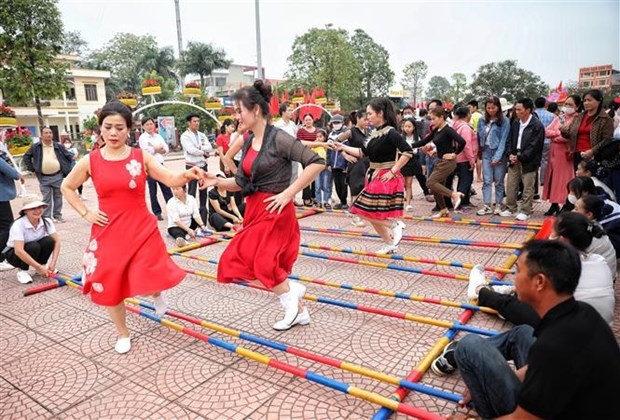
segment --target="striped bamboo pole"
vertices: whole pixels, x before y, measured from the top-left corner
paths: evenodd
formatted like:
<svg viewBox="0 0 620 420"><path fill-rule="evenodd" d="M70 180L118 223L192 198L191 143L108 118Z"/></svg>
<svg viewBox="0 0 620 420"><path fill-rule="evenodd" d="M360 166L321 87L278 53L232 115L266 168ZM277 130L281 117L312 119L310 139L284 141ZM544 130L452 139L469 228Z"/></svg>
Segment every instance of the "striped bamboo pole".
<svg viewBox="0 0 620 420"><path fill-rule="evenodd" d="M315 302L327 304L353 310L394 318L445 328L454 328L461 331L465 331L487 336L492 336L498 334L498 332L481 328L462 325L443 320L439 320L407 313L399 312L378 308L361 305L351 302L344 301L313 295L306 292L303 299ZM184 269L188 273L214 280L218 279L215 275L197 270ZM242 282L237 283L233 283L243 286L263 290L267 290L258 286Z"/></svg>
<svg viewBox="0 0 620 420"><path fill-rule="evenodd" d="M447 239L434 237L418 236L403 235L402 241L409 242L417 242L466 246L489 248L510 249L520 249L523 244L477 241L455 238ZM319 228L302 226L299 230L303 231L328 234L337 234L341 235L352 236L376 238L380 238L380 235L376 234L358 231L333 228Z"/></svg>
<svg viewBox="0 0 620 420"><path fill-rule="evenodd" d="M215 346L279 370L344 393L407 415L422 419L441 420L441 416L417 408L408 404L400 403L370 391L364 390L319 374L309 370L296 367L263 354L207 335L162 318L152 313L130 306L126 306L128 311L159 323L164 326Z"/></svg>
<svg viewBox="0 0 620 420"><path fill-rule="evenodd" d="M281 351L319 363L358 374L364 376L387 383L404 387L408 389L454 402L458 402L463 396L435 388L410 382L391 375L345 361L340 360L307 351L276 341L256 336L246 332L236 330L229 328L181 313L169 309L166 314L172 317L183 320L208 329L234 337ZM125 302L140 306L154 311L154 306L150 303L131 298L127 298Z"/></svg>
<svg viewBox="0 0 620 420"><path fill-rule="evenodd" d="M343 284L320 279L316 279L292 274L287 278L294 280L331 287L371 294L409 300L425 303L458 308L469 309L476 311L480 311L492 314L497 314L497 311L487 307L483 307L466 303L456 302L413 295L401 292L386 290L379 290L356 285ZM175 256L205 262L216 265L220 263L216 260L207 258L176 253Z"/></svg>
<svg viewBox="0 0 620 420"><path fill-rule="evenodd" d="M55 278L54 276L50 276L53 282L29 288L23 291L23 297L29 296L50 290L65 286L67 285L67 282L61 278ZM78 282L82 281L81 280L81 273L71 278L71 280Z"/></svg>

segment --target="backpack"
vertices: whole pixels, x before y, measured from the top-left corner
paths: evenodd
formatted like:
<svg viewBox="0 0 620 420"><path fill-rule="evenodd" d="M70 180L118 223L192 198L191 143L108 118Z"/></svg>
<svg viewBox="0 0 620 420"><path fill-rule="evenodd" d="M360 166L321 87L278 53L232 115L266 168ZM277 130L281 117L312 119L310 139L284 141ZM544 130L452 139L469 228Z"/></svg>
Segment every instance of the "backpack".
<svg viewBox="0 0 620 420"><path fill-rule="evenodd" d="M602 141L594 155L594 159L598 161L602 166L609 169L620 168L620 139L610 138Z"/></svg>

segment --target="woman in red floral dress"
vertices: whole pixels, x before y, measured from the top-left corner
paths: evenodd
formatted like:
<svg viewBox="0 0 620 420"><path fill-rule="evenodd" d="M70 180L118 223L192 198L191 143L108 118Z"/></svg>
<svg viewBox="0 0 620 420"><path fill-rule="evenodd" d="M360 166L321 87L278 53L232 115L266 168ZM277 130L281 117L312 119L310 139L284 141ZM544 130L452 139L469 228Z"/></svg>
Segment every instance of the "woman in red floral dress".
<svg viewBox="0 0 620 420"><path fill-rule="evenodd" d="M150 155L139 149L129 147L126 143L132 122L131 110L115 100L104 106L99 115L99 123L105 147L94 150L79 162L63 182L61 190L66 200L82 217L92 224L90 240L83 258L83 270L84 294L90 293L93 302L108 307L108 312L118 331L118 339L114 349L119 353L127 353L131 347L130 335L125 322L126 312L123 299L139 295L153 295L157 314L166 313L167 303L162 291L177 285L185 276L184 271L176 265L168 255L155 218L148 210L145 198L145 185L147 175L171 187L186 185L189 180L202 178L203 171L197 168L184 171L172 172L161 165ZM90 177L97 193L99 210L89 210L74 191Z"/></svg>

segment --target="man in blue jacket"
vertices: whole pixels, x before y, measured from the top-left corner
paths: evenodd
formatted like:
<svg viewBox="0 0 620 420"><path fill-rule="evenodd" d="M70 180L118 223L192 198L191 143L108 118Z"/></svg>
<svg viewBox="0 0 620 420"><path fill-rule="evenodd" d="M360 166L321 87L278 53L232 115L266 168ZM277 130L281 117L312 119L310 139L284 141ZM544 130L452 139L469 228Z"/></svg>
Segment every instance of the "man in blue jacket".
<svg viewBox="0 0 620 420"><path fill-rule="evenodd" d="M41 142L32 145L30 149L24 154L23 161L26 167L29 171L34 172L38 179L43 200L48 206L43 213L43 217L48 218L52 216L55 222L60 223L64 223L65 221L62 215L62 209L63 203L60 188L64 177L70 172L73 155L64 147L57 142L53 142L53 131L48 127L44 127L42 131Z"/></svg>
<svg viewBox="0 0 620 420"><path fill-rule="evenodd" d="M536 183L536 177L540 166L544 144L544 127L535 114L533 114L534 104L530 98L524 98L517 101L515 107L517 118L512 124L506 147L506 154L508 158L508 170L506 190L506 209L499 214L503 217L514 217L521 222L529 219L532 212ZM523 182L523 200L520 210L517 215L517 196L520 182Z"/></svg>

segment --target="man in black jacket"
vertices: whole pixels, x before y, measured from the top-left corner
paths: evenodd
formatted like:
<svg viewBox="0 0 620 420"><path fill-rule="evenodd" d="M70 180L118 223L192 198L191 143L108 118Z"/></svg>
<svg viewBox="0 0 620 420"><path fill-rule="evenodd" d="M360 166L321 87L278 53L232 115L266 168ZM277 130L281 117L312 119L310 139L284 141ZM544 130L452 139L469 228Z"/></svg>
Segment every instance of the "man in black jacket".
<svg viewBox="0 0 620 420"><path fill-rule="evenodd" d="M517 101L515 107L517 118L512 124L506 147L506 153L509 165L506 186L506 209L499 214L503 217L516 217L520 221L527 221L531 216L536 184L536 176L540 166L544 144L544 127L533 112L534 105L531 99L525 98ZM517 215L517 196L520 182L524 184L522 199L523 199L520 210Z"/></svg>
<svg viewBox="0 0 620 420"><path fill-rule="evenodd" d="M64 177L70 172L73 155L64 147L57 142L53 142L53 131L48 127L44 127L42 131L41 141L32 145L28 151L23 155L23 161L28 170L35 173L39 181L41 194L44 202L48 204L42 216L48 218L53 215L54 221L58 223L64 223L64 219L62 216L62 209L63 203L60 188Z"/></svg>

